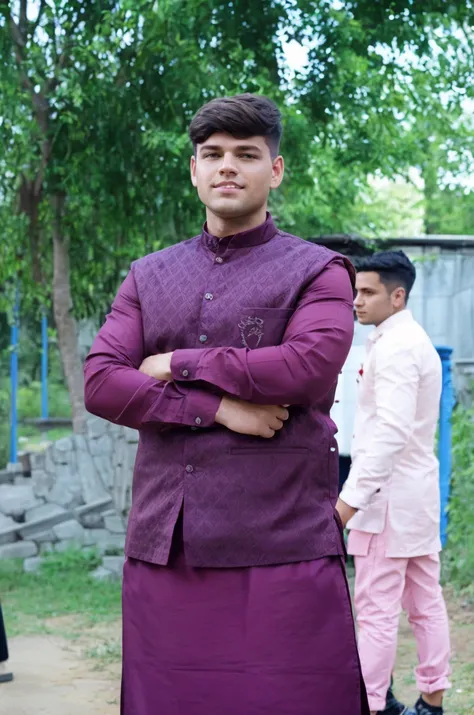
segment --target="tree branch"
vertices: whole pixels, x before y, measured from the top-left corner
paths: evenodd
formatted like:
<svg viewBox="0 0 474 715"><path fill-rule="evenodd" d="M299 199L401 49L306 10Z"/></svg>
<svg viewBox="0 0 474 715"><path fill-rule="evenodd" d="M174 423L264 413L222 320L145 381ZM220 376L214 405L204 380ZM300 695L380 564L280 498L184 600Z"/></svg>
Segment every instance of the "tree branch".
<svg viewBox="0 0 474 715"><path fill-rule="evenodd" d="M71 25L66 35L63 49L55 65L54 74L47 83L45 88L45 92L47 95L57 87L59 83L59 76L61 72L67 65L70 59L70 50L72 46L72 37L82 20L82 17L78 11L75 20Z"/></svg>
<svg viewBox="0 0 474 715"><path fill-rule="evenodd" d="M36 31L36 30L40 23L44 10L46 6L46 0L41 0L40 5L38 12L37 18L36 19L32 25L31 34L32 37Z"/></svg>
<svg viewBox="0 0 474 715"><path fill-rule="evenodd" d="M15 58L19 69L21 81L21 86L31 92L34 92L34 86L23 68L25 58L24 55L24 49L26 45L26 41L25 36L11 15L9 8L9 0L0 0L0 7L3 7L5 10L4 14L7 22L10 28L10 34L13 41L15 52ZM26 12L26 7L24 8L23 6L27 4L27 0L22 0L22 9L21 12Z"/></svg>
<svg viewBox="0 0 474 715"><path fill-rule="evenodd" d="M19 26L19 30L22 37L25 38L26 36L27 28L28 24L27 11L28 0L20 0Z"/></svg>

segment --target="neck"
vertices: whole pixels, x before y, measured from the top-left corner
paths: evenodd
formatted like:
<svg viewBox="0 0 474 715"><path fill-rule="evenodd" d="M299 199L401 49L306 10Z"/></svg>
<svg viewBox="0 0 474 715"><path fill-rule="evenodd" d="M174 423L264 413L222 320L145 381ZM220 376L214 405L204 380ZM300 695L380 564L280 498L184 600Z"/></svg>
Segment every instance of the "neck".
<svg viewBox="0 0 474 715"><path fill-rule="evenodd" d="M224 218L215 214L208 209L206 211L207 227L210 234L219 238L233 235L247 231L262 225L266 219L267 206L264 206L256 212L242 216L229 218Z"/></svg>
<svg viewBox="0 0 474 715"><path fill-rule="evenodd" d="M393 311L385 317L379 322L374 325L377 327L383 323L390 318L399 313L403 312L406 308L406 306L404 306L400 308L393 309Z"/></svg>

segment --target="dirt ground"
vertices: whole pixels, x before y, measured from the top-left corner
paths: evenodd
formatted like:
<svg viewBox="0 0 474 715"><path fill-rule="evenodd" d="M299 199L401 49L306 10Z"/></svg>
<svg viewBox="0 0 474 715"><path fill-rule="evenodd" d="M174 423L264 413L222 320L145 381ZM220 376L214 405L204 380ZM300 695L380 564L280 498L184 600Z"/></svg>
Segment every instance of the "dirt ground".
<svg viewBox="0 0 474 715"><path fill-rule="evenodd" d="M14 683L0 685L0 715L102 715L119 715L120 666L119 659L120 623L99 627L71 636L74 629L73 619L52 619L47 625L66 635L20 636L10 639L11 667L15 674ZM446 715L474 715L474 610L457 599L452 598L448 600L452 628L453 656L453 687L446 701ZM396 693L411 704L417 696L413 675L413 667L416 661L415 647L407 622L402 620L398 649L399 655L396 673Z"/></svg>

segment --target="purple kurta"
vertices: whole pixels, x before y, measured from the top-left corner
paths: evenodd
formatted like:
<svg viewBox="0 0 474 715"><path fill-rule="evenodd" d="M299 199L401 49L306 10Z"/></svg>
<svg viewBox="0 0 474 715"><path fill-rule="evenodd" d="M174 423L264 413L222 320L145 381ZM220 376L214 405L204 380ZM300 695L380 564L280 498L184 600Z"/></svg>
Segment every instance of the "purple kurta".
<svg viewBox="0 0 474 715"><path fill-rule="evenodd" d="M272 567L205 569L188 566L183 550L180 520L174 540L168 568L128 558L124 570L123 611L124 617L122 715L369 715L368 707L357 654L349 595L341 557L333 557Z"/></svg>

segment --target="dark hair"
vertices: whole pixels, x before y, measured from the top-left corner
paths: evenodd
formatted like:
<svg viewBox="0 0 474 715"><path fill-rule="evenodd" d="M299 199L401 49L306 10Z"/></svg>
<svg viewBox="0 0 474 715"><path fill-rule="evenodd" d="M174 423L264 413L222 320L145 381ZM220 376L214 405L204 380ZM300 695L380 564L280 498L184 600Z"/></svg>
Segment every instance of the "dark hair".
<svg viewBox="0 0 474 715"><path fill-rule="evenodd" d="M375 272L379 274L380 280L391 292L397 287L401 286L405 289L407 301L416 278L416 270L414 265L402 250L397 251L383 251L375 253L371 256L357 259L356 264L356 268L357 272Z"/></svg>
<svg viewBox="0 0 474 715"><path fill-rule="evenodd" d="M278 155L282 132L281 113L273 101L264 96L247 93L239 95L214 99L203 106L196 114L191 122L189 129L189 135L195 150L197 144L203 143L213 134L219 132L225 132L236 138L245 139L254 136L263 136L266 140L273 158Z"/></svg>

